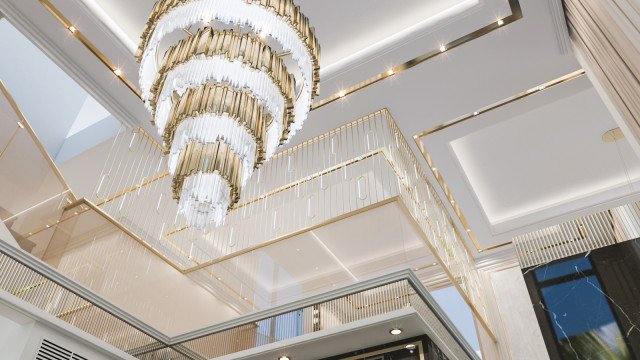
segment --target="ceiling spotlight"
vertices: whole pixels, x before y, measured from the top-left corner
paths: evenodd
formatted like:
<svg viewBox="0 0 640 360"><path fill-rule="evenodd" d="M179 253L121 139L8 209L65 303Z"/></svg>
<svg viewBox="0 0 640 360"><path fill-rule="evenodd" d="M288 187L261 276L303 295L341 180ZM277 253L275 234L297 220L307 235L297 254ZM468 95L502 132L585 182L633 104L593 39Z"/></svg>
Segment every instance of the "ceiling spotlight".
<svg viewBox="0 0 640 360"><path fill-rule="evenodd" d="M395 73L393 69L390 69L387 71L387 75L390 76L394 75L394 73Z"/></svg>
<svg viewBox="0 0 640 360"><path fill-rule="evenodd" d="M22 129L23 129L25 128L23 123L21 122L17 122L18 127Z"/></svg>
<svg viewBox="0 0 640 360"><path fill-rule="evenodd" d="M285 355L281 356L277 359L280 360L291 360L291 358Z"/></svg>
<svg viewBox="0 0 640 360"><path fill-rule="evenodd" d="M479 115L479 113L480 112L476 111L472 114L475 116Z"/></svg>
<svg viewBox="0 0 640 360"><path fill-rule="evenodd" d="M499 19L497 22L498 26L502 26L504 24L504 20L503 19Z"/></svg>
<svg viewBox="0 0 640 360"><path fill-rule="evenodd" d="M400 335L403 331L402 329L398 328L394 328L389 331L389 333L392 335Z"/></svg>
<svg viewBox="0 0 640 360"><path fill-rule="evenodd" d="M123 73L121 69L119 68L117 68L113 71L115 75L119 77L123 75Z"/></svg>
<svg viewBox="0 0 640 360"><path fill-rule="evenodd" d="M442 52L445 52L447 49L445 45L441 45L439 49L441 53Z"/></svg>
<svg viewBox="0 0 640 360"><path fill-rule="evenodd" d="M346 95L346 91L345 90L341 90L338 94L338 96L342 98L343 97Z"/></svg>
<svg viewBox="0 0 640 360"><path fill-rule="evenodd" d="M545 85L540 85L538 88L539 91L541 91L545 89Z"/></svg>
<svg viewBox="0 0 640 360"><path fill-rule="evenodd" d="M404 347L408 350L413 350L417 347L416 346L415 344L409 344Z"/></svg>
<svg viewBox="0 0 640 360"><path fill-rule="evenodd" d="M74 26L72 25L68 27L68 29L71 33L75 33L77 30L78 29Z"/></svg>

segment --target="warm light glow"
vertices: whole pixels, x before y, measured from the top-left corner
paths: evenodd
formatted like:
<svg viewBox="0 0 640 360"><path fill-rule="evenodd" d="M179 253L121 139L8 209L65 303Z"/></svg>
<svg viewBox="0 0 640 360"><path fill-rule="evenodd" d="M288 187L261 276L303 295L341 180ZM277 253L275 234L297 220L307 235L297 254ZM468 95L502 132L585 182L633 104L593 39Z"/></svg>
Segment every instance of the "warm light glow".
<svg viewBox="0 0 640 360"><path fill-rule="evenodd" d="M394 75L394 73L395 73L393 69L390 69L387 71L387 75L390 76Z"/></svg>
<svg viewBox="0 0 640 360"><path fill-rule="evenodd" d="M395 335L400 335L402 333L402 329L396 328L389 330L390 334Z"/></svg>
<svg viewBox="0 0 640 360"><path fill-rule="evenodd" d="M119 68L118 68L114 70L114 74L119 77L123 75L123 73L121 69Z"/></svg>
<svg viewBox="0 0 640 360"><path fill-rule="evenodd" d="M479 113L480 112L476 111L472 114L475 116L479 115Z"/></svg>
<svg viewBox="0 0 640 360"><path fill-rule="evenodd" d="M503 19L499 19L497 22L498 26L502 26L504 23Z"/></svg>
<svg viewBox="0 0 640 360"><path fill-rule="evenodd" d="M345 90L341 90L338 94L339 97L344 97L346 94Z"/></svg>
<svg viewBox="0 0 640 360"><path fill-rule="evenodd" d="M77 30L77 28L76 27L72 25L73 26L69 26L68 29L71 33L75 33Z"/></svg>
<svg viewBox="0 0 640 360"><path fill-rule="evenodd" d="M21 122L17 122L18 127L21 127L19 128L24 129L24 124Z"/></svg>
<svg viewBox="0 0 640 360"><path fill-rule="evenodd" d="M445 45L441 45L440 48L440 52L445 52L447 49Z"/></svg>
<svg viewBox="0 0 640 360"><path fill-rule="evenodd" d="M545 85L540 85L538 88L539 91L541 91L545 89Z"/></svg>
<svg viewBox="0 0 640 360"><path fill-rule="evenodd" d="M277 359L280 360L290 360L292 359L285 355L282 356Z"/></svg>

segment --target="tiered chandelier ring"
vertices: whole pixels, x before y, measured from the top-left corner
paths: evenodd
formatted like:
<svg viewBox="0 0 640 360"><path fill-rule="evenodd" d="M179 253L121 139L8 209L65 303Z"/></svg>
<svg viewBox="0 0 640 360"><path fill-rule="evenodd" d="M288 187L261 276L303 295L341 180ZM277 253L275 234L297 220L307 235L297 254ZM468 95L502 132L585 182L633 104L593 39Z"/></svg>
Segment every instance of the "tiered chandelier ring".
<svg viewBox="0 0 640 360"><path fill-rule="evenodd" d="M240 200L241 191L255 169L273 156L279 146L286 143L302 126L308 114L313 99L318 93L320 47L308 20L291 0L161 0L156 3L142 36L136 59L140 62L140 82L143 100L153 115L153 121L168 148L168 165L173 178L173 196L179 202L178 210L186 219L189 226L204 228L210 223L221 224L228 210ZM171 42L160 64L156 60L160 47L167 41ZM176 34L184 34L180 40Z"/></svg>

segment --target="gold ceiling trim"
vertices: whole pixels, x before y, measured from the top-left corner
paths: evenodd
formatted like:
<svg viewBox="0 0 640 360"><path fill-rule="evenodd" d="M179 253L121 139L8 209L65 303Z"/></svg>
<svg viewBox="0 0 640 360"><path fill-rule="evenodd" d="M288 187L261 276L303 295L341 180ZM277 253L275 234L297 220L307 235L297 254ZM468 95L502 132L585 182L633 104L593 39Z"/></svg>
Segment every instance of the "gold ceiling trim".
<svg viewBox="0 0 640 360"><path fill-rule="evenodd" d="M445 44L442 44L440 49L433 50L418 56L392 68L386 69L380 73L359 83L342 90L337 93L318 101L314 102L311 107L311 111L336 101L376 83L393 76L399 73L412 68L447 51L488 34L498 29L523 18L521 7L518 0L508 0L511 12L511 15L507 16L470 33ZM127 78L117 66L111 61L85 36L48 0L39 0L40 4L60 22L75 37L139 98L141 98L140 90Z"/></svg>
<svg viewBox="0 0 640 360"><path fill-rule="evenodd" d="M77 198L59 169L49 154L39 138L24 115L14 98L1 80L0 81L0 90L17 116L20 120L18 126L19 130L23 127L27 131L41 154L47 162L57 178L61 183L63 187L70 195L71 201L75 201Z"/></svg>
<svg viewBox="0 0 640 360"><path fill-rule="evenodd" d="M140 90L128 79L121 69L110 60L74 25L48 0L39 0L40 4L64 26L68 30L71 35L80 41L83 46L88 50L109 69L112 74L113 74L128 88L139 98L141 98Z"/></svg>
<svg viewBox="0 0 640 360"><path fill-rule="evenodd" d="M500 108L538 93L545 90L565 83L581 77L585 75L585 71L581 69L550 81L527 90L480 109L473 113L464 115L458 118L451 120L419 133L413 137L416 144L419 150L449 203L460 222L466 231L468 236L476 250L480 253L506 246L512 244L512 240L507 242L487 247L482 247L477 237L469 225L468 221L456 202L450 189L436 165L435 162L427 150L424 139L427 136L473 119L480 115Z"/></svg>
<svg viewBox="0 0 640 360"><path fill-rule="evenodd" d="M407 61L399 65L386 69L378 74L359 83L343 89L336 93L313 103L311 110L315 110L336 101L376 83L396 75L401 72L405 71L461 45L479 38L507 25L523 18L519 0L509 0L509 4L511 12L509 16L499 19L483 27L448 43L441 44L439 49L435 49Z"/></svg>

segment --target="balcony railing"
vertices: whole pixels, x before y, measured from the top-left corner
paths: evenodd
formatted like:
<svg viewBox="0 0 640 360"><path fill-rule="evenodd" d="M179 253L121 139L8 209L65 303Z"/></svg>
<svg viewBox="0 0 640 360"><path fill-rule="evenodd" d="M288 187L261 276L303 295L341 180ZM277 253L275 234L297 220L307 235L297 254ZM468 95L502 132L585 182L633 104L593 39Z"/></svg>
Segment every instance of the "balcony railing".
<svg viewBox="0 0 640 360"><path fill-rule="evenodd" d="M5 96L0 103L2 129L9 129L8 136L0 137L0 188L4 210L0 217L18 243L0 242L0 289L50 314L117 348L142 359L172 358L203 359L225 355L341 326L406 308L413 308L431 328L430 337L453 359L474 358L474 354L412 273L404 272L353 284L331 292L244 316L177 337L170 337L157 327L180 316L176 311L155 309L151 303L133 311L124 304L129 300L122 293L117 281L130 281L122 264L149 268L153 262L167 262L179 271L170 274L181 276L199 255L196 249L181 246L163 247L166 236L152 237L146 226L164 217L153 216L153 221L130 222L131 229L121 222L136 217L143 207L125 207L127 199L159 195L158 202L162 201L162 191L154 192L167 175L143 177L129 184L115 175L103 172L97 193L114 178L117 190L112 196L93 202L76 198L15 103L0 84ZM309 226L391 199L402 199L407 211L429 237L430 244L444 259L443 264L456 274L455 282L466 295L478 298L475 280L463 271L469 267L468 254L461 252L459 235L444 212L438 210L442 205L418 168L407 145L386 111L379 111L279 155L265 172L267 180L258 176L253 188L249 187L245 208L254 212L256 221L271 224L285 214L276 207L284 200L280 196L299 198L304 210L293 224L282 223L266 232L267 237L254 239L251 233L244 234L243 241L226 248L231 252L249 248L300 225ZM111 158L129 157L123 168L132 173L140 160L136 151L142 148L152 160L160 146L138 130L126 141L123 154L115 152ZM337 206L333 199L336 191L348 191L352 199ZM162 165L160 161L147 161L143 167L148 174L160 170ZM310 162L306 156L321 145L329 151ZM193 276L206 272L207 277L214 278L209 269L196 264ZM237 222L245 221L241 210L236 209ZM64 256L80 248L84 250L77 256ZM274 194L266 201L261 193ZM310 208L314 195L318 203ZM124 215L120 209L135 212ZM279 171L285 165L288 171Z"/></svg>
<svg viewBox="0 0 640 360"><path fill-rule="evenodd" d="M636 239L640 236L640 202L632 202L627 204L610 208L610 209L576 217L572 220L556 224L515 237L513 241L521 267L526 268L547 263L559 259L583 253L620 242Z"/></svg>
<svg viewBox="0 0 640 360"><path fill-rule="evenodd" d="M475 353L412 272L408 270L391 274L303 300L235 319L229 322L220 324L176 337L168 337L103 299L98 295L58 273L52 268L16 247L0 241L0 289L66 322L103 341L140 359L157 359L174 358L198 360L215 358L317 332L341 327L360 320L369 319L404 309L413 309L428 326L427 336L451 359L477 359Z"/></svg>

